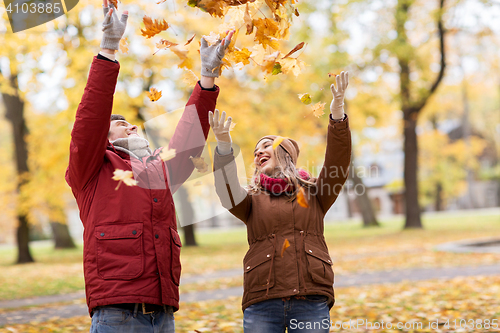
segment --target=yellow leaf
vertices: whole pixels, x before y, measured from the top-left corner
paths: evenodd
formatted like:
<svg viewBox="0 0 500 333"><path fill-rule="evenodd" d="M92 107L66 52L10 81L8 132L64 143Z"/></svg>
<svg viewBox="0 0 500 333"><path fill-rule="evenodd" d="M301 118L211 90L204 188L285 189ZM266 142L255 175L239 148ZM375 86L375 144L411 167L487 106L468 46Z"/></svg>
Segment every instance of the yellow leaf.
<svg viewBox="0 0 500 333"><path fill-rule="evenodd" d="M176 150L174 149L166 149L168 150L163 150L160 152L160 156L163 161L167 161L173 159L176 155Z"/></svg>
<svg viewBox="0 0 500 333"><path fill-rule="evenodd" d="M207 42L209 46L211 46L215 44L220 40L220 35L218 34L213 33L215 32L209 32L211 33L207 36L205 35L201 37Z"/></svg>
<svg viewBox="0 0 500 333"><path fill-rule="evenodd" d="M162 95L162 92L157 90L156 88L151 87L149 92L147 92L147 95L152 102L154 102L160 99Z"/></svg>
<svg viewBox="0 0 500 333"><path fill-rule="evenodd" d="M298 96L300 100L303 104L309 105L312 101L311 96L307 93L303 93L305 94L298 94Z"/></svg>
<svg viewBox="0 0 500 333"><path fill-rule="evenodd" d="M190 86L194 86L199 80L199 79L196 74L192 71L190 70L186 70L184 73L183 77L183 81L186 85Z"/></svg>
<svg viewBox="0 0 500 333"><path fill-rule="evenodd" d="M285 240L282 247L281 253L281 257L283 257L285 251L289 246L290 248L290 244L288 240L289 239L285 239Z"/></svg>
<svg viewBox="0 0 500 333"><path fill-rule="evenodd" d="M150 38L163 31L167 30L169 27L168 23L164 20L153 20L145 14L143 18L143 22L145 25L145 29L141 29L142 36L145 36L146 38Z"/></svg>
<svg viewBox="0 0 500 333"><path fill-rule="evenodd" d="M318 118L324 114L324 108L326 104L327 103L323 103L319 102L311 106L311 111L315 117L319 117Z"/></svg>
<svg viewBox="0 0 500 333"><path fill-rule="evenodd" d="M128 42L127 38L122 38L120 41L119 48L122 53L127 54L129 49L128 48Z"/></svg>
<svg viewBox="0 0 500 333"><path fill-rule="evenodd" d="M203 173L208 171L208 164L204 161L204 157L193 157L191 156L190 158L198 172Z"/></svg>
<svg viewBox="0 0 500 333"><path fill-rule="evenodd" d="M280 52L278 50L270 55L266 56L264 56L263 65L262 63L263 71L267 73L272 73L273 70L276 62L277 57L278 57Z"/></svg>
<svg viewBox="0 0 500 333"><path fill-rule="evenodd" d="M307 199L305 195L305 191L303 187L299 187L299 191L297 194L297 201L300 206L305 208L309 208L308 200Z"/></svg>
<svg viewBox="0 0 500 333"><path fill-rule="evenodd" d="M246 65L250 63L249 59L251 55L251 52L246 48L244 48L240 51L234 51L233 54L234 62L236 63L240 63L240 62Z"/></svg>
<svg viewBox="0 0 500 333"><path fill-rule="evenodd" d="M120 169L116 169L113 174L112 180L120 181L115 189L117 191L119 187L122 182L126 184L128 186L135 186L137 185L137 181L133 179L133 172L131 171L125 171Z"/></svg>
<svg viewBox="0 0 500 333"><path fill-rule="evenodd" d="M282 68L282 72L286 74L291 73L292 73L296 76L298 76L302 70L303 69L305 68L305 63L302 61L296 58L283 58L285 59L280 59L279 62L280 63Z"/></svg>
<svg viewBox="0 0 500 333"><path fill-rule="evenodd" d="M256 28L255 37L255 41L264 46L267 45L274 49L279 49L279 44L276 39L279 37L279 26L274 20L267 18L264 19L260 18L258 19L254 19L253 23Z"/></svg>
<svg viewBox="0 0 500 333"><path fill-rule="evenodd" d="M278 137L274 139L273 144L272 146L273 150L277 148L285 138L283 137L278 136Z"/></svg>
<svg viewBox="0 0 500 333"><path fill-rule="evenodd" d="M178 66L180 68L191 69L193 68L193 64L191 59L187 57L188 52L187 50L179 48L179 46L173 46L168 49L170 50L180 58L181 62Z"/></svg>

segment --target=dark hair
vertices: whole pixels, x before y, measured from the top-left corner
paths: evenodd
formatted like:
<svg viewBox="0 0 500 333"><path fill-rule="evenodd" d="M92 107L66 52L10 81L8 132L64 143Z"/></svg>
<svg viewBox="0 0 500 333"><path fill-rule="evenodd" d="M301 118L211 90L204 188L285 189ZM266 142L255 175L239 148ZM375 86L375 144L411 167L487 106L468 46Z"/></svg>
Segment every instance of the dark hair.
<svg viewBox="0 0 500 333"><path fill-rule="evenodd" d="M121 115L116 114L112 114L110 120L111 121L118 120L122 120L126 121L125 117Z"/></svg>

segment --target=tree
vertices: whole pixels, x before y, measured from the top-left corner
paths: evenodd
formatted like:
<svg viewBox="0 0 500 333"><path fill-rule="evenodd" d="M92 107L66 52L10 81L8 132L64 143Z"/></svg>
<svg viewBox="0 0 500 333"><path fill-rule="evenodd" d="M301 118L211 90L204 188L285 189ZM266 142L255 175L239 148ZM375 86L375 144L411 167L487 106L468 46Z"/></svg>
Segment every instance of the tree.
<svg viewBox="0 0 500 333"><path fill-rule="evenodd" d="M25 139L27 132L26 122L24 116L24 101L20 96L17 73L13 70L15 70L11 65L11 74L5 78L9 81L11 90L5 91L1 90L6 112L5 117L11 123L14 137L15 157L17 172L17 190L19 193L26 182L29 174L28 163L28 153L27 144ZM34 261L29 248L29 227L27 213L23 211L18 202L17 215L18 225L16 235L18 251L17 263L28 263Z"/></svg>
<svg viewBox="0 0 500 333"><path fill-rule="evenodd" d="M401 109L403 111L404 131L404 174L406 215L405 228L422 228L421 216L418 191L418 145L416 128L419 115L429 99L436 91L444 75L446 65L445 40L445 30L442 19L443 15L445 0L439 0L439 8L437 13L435 14L438 31L440 60L440 67L439 72L430 87L426 88L420 88L418 92L412 91L412 82L410 78L412 68L418 61L407 35L406 26L409 19L409 12L415 0L399 0L396 9L396 28L397 36L395 44L395 52L400 68L399 74L400 82L400 87Z"/></svg>

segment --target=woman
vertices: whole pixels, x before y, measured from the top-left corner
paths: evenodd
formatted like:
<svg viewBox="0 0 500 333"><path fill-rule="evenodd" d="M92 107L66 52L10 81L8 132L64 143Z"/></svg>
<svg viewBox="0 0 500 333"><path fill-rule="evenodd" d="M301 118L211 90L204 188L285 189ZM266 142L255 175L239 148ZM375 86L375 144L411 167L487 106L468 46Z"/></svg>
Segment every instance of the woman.
<svg viewBox="0 0 500 333"><path fill-rule="evenodd" d="M327 143L324 166L318 178L312 178L307 172L296 168L299 146L293 139L266 135L257 142L254 154L255 173L247 190L239 185L229 132L231 117L226 122L224 111L219 120L219 112L209 113L209 121L218 143L214 159L214 166L216 191L224 207L247 225L249 249L244 259L244 292L242 306L244 313L244 333L285 332L285 327L290 332L328 332L330 327L329 311L334 302L332 263L324 237L324 216L336 199L346 179L351 153L351 139L347 116L343 108L344 95L348 82L348 73L342 72L336 79L337 88L332 84L331 89L334 97L330 107L331 111L328 128ZM296 199L301 191L309 206L304 208L303 197Z"/></svg>

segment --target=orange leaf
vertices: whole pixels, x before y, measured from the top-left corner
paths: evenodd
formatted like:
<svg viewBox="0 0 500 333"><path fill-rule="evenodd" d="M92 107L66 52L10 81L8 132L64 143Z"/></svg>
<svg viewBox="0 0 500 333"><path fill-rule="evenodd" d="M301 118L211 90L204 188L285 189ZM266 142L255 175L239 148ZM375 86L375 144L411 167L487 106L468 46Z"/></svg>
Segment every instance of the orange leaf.
<svg viewBox="0 0 500 333"><path fill-rule="evenodd" d="M305 191L303 187L299 187L299 191L297 194L297 201L300 206L305 208L309 208L308 200L307 199L305 195Z"/></svg>
<svg viewBox="0 0 500 333"><path fill-rule="evenodd" d="M143 22L145 25L145 29L141 29L142 36L145 36L146 38L150 38L163 31L167 30L169 27L168 23L164 20L153 20L145 14L143 18Z"/></svg>
<svg viewBox="0 0 500 333"><path fill-rule="evenodd" d="M188 41L183 45L186 46L192 42L196 35L197 34L193 34L193 36L188 39Z"/></svg>
<svg viewBox="0 0 500 333"><path fill-rule="evenodd" d="M290 244L288 240L288 239L285 239L285 240L282 247L281 253L281 257L283 257L285 249L286 250L289 246L290 248Z"/></svg>
<svg viewBox="0 0 500 333"><path fill-rule="evenodd" d="M154 102L160 99L162 95L162 92L157 90L156 88L151 87L149 92L147 92L147 96L149 97L152 102Z"/></svg>
<svg viewBox="0 0 500 333"><path fill-rule="evenodd" d="M153 54L155 54L160 50L169 48L173 46L177 46L179 44L175 43L174 43L164 39L161 39L157 44L156 42L156 47L159 49Z"/></svg>
<svg viewBox="0 0 500 333"><path fill-rule="evenodd" d="M203 173L208 171L208 164L204 161L204 157L193 157L191 156L190 158L198 172Z"/></svg>
<svg viewBox="0 0 500 333"><path fill-rule="evenodd" d="M295 52L301 49L302 49L305 44L306 43L302 42L298 44L288 53L288 54L283 57L283 58L287 58L288 57Z"/></svg>
<svg viewBox="0 0 500 333"><path fill-rule="evenodd" d="M109 1L113 4L116 9L118 9L118 1L116 0L111 0Z"/></svg>
<svg viewBox="0 0 500 333"><path fill-rule="evenodd" d="M251 52L246 48L244 48L240 51L235 51L233 52L234 62L236 63L240 63L240 62L246 65L250 63L249 59L251 55Z"/></svg>

